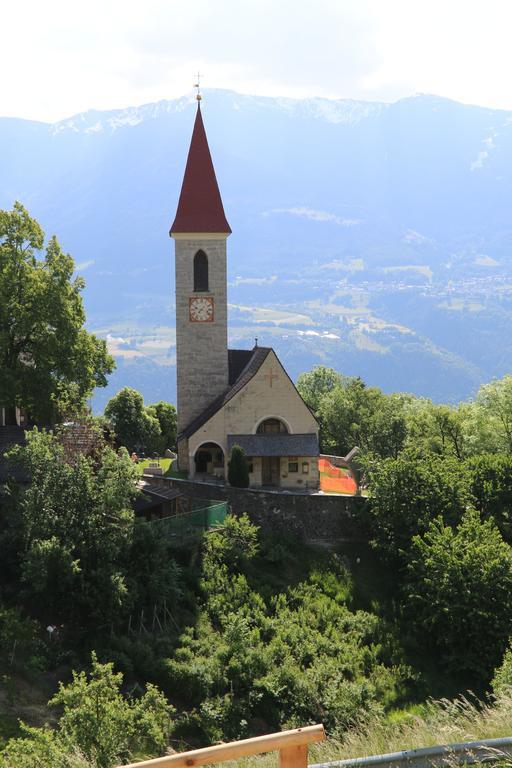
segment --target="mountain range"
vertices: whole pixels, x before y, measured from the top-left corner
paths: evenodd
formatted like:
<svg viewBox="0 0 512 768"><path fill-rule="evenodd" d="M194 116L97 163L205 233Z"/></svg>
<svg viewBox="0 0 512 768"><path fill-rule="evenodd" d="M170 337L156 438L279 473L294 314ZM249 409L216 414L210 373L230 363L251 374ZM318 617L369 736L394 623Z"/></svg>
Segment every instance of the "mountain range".
<svg viewBox="0 0 512 768"><path fill-rule="evenodd" d="M214 89L203 95L203 116L225 208L233 233L228 242L230 346L251 348L255 340L274 347L293 378L320 362L390 391L406 391L451 403L474 395L480 384L512 370L512 112L466 105L430 95L419 95L390 104L340 100L255 97ZM85 298L89 328L106 339L119 364L107 388L94 395L93 408L101 411L107 399L124 384L140 389L147 402L175 398L174 272L173 249L168 232L177 204L196 106L192 96L119 110L86 112L53 124L0 117L0 208L10 208L17 198L73 256L86 281Z"/></svg>

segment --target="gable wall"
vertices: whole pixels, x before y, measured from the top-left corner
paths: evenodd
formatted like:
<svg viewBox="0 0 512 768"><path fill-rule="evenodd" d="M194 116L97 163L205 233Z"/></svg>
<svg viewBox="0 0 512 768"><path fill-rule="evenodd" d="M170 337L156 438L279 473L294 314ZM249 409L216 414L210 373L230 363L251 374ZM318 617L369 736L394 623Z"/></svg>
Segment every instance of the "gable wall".
<svg viewBox="0 0 512 768"><path fill-rule="evenodd" d="M244 388L194 434L189 439L189 454L192 458L200 445L206 442L214 442L222 447L227 462L227 434L254 434L259 423L266 418L281 418L287 425L290 433L311 433L318 434L318 424L298 393L275 354L272 350L258 371ZM283 458L281 476L283 485L296 485L298 479L305 483L305 478L283 477L289 467ZM309 483L314 485L318 480L317 462L307 458L298 457L300 461L310 461L310 472ZM255 459L254 464L255 473L250 481L256 483L261 482L261 459ZM278 377L272 379L272 388L268 377L271 372Z"/></svg>

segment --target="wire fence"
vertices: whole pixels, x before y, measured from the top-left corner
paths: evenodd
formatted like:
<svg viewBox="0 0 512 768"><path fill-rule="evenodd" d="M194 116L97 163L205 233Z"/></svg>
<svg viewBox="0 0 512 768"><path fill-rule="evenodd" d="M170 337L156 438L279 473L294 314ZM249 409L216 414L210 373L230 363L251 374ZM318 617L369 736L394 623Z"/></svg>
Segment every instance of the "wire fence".
<svg viewBox="0 0 512 768"><path fill-rule="evenodd" d="M209 530L224 524L227 512L227 502L221 502L199 507L183 513L166 517L152 522L157 527L160 534L173 543L181 545L201 538ZM204 505L204 501L200 502Z"/></svg>

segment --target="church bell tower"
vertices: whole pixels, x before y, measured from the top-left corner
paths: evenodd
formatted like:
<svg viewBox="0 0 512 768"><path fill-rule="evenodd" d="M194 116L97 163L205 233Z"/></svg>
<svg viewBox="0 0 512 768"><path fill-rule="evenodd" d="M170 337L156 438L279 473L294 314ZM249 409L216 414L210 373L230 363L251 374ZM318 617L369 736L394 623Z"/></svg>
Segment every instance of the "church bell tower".
<svg viewBox="0 0 512 768"><path fill-rule="evenodd" d="M176 303L176 345L178 436L228 387L227 314L227 269L226 242L231 231L225 215L208 144L198 99L196 116L176 216L169 233L175 243ZM184 469L182 458L186 454L180 451L179 467Z"/></svg>

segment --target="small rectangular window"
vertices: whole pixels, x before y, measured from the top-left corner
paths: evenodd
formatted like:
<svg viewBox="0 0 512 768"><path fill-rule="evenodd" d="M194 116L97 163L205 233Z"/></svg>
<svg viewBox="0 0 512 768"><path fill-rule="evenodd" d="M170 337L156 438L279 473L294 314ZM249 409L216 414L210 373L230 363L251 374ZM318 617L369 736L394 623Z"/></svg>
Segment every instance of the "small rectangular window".
<svg viewBox="0 0 512 768"><path fill-rule="evenodd" d="M294 473L298 472L298 462L293 461L288 463L288 472L292 473L293 471Z"/></svg>
<svg viewBox="0 0 512 768"><path fill-rule="evenodd" d="M302 465L302 473L304 474L308 474L309 472L309 462L303 462Z"/></svg>

